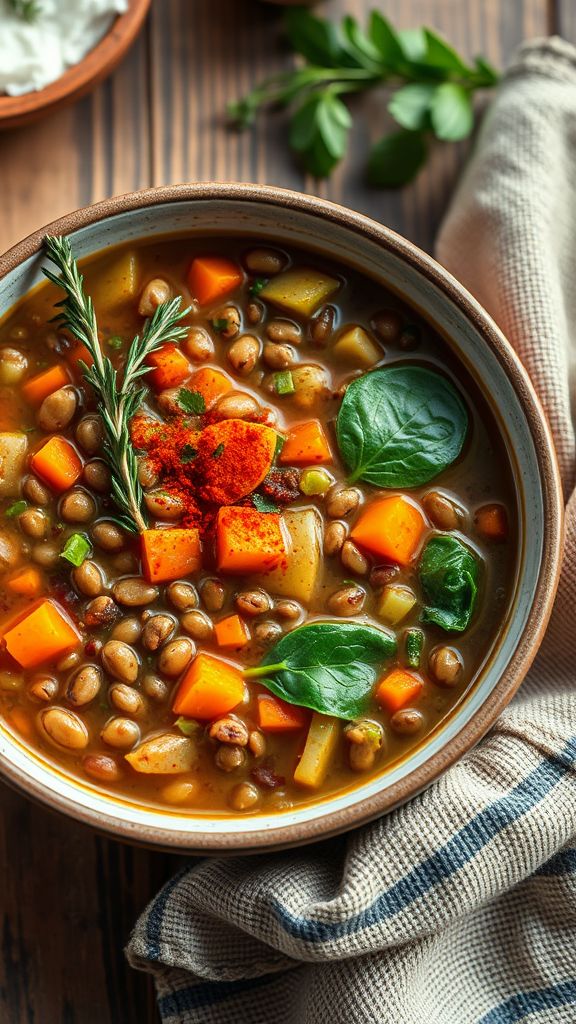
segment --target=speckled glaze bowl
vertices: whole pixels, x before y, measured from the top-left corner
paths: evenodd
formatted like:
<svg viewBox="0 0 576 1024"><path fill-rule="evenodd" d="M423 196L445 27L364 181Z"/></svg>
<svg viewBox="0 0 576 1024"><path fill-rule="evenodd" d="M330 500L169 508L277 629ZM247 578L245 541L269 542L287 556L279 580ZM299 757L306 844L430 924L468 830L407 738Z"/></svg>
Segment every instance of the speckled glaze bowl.
<svg viewBox="0 0 576 1024"><path fill-rule="evenodd" d="M549 617L557 585L562 547L562 496L550 431L529 379L505 338L482 308L451 275L408 241L365 217L311 196L257 185L207 183L154 189L110 200L72 214L31 235L0 259L0 316L42 278L42 240L45 233L71 235L76 254L81 257L116 243L169 233L241 233L295 246L309 247L370 275L411 303L443 335L478 382L500 426L514 472L520 515L518 571L515 590L503 619L502 630L469 691L452 715L413 751L380 775L346 792L274 815L232 816L186 813L137 804L70 776L30 748L0 722L0 770L6 781L51 807L122 839L184 851L254 851L309 842L353 828L390 810L422 790L481 739L518 688L537 651Z"/></svg>

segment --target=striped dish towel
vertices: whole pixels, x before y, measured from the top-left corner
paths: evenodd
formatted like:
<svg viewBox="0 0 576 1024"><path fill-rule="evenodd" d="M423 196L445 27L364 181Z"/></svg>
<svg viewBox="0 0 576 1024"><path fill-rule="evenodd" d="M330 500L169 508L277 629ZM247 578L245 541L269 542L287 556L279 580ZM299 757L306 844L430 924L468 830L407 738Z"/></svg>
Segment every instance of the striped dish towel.
<svg viewBox="0 0 576 1024"><path fill-rule="evenodd" d="M188 864L163 890L138 922L127 951L131 964L155 974L161 1019L168 1024L517 1024L523 1021L576 1023L576 700L574 693L576 578L576 497L569 497L575 479L574 436L570 410L570 381L576 350L576 51L557 39L524 46L510 69L483 126L476 152L439 237L438 254L493 314L525 362L540 393L555 434L568 504L566 561L554 614L541 653L520 693L485 740L414 801L354 833L300 850L272 855L205 860Z"/></svg>

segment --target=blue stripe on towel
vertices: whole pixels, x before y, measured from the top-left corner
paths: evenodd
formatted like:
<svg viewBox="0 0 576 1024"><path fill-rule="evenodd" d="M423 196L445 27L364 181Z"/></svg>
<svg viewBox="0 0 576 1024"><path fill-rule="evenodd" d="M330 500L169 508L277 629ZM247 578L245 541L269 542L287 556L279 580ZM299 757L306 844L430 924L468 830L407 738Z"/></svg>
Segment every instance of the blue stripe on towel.
<svg viewBox="0 0 576 1024"><path fill-rule="evenodd" d="M161 932L165 909L172 892L189 870L189 864L186 867L177 872L173 878L166 884L152 904L146 920L146 957L151 960L158 960L160 956L160 950Z"/></svg>
<svg viewBox="0 0 576 1024"><path fill-rule="evenodd" d="M559 1008L576 1004L576 978L546 988L518 993L510 997L498 1006L491 1010L479 1020L477 1024L520 1024L527 1016Z"/></svg>
<svg viewBox="0 0 576 1024"><path fill-rule="evenodd" d="M210 982L189 986L175 991L158 999L158 1006L161 1017L165 1019L183 1012L212 1006L231 998L249 992L278 980L278 976L273 974L254 978L228 982Z"/></svg>
<svg viewBox="0 0 576 1024"><path fill-rule="evenodd" d="M553 876L560 876L576 874L576 848L569 848L561 851L546 862L534 873L538 875Z"/></svg>
<svg viewBox="0 0 576 1024"><path fill-rule="evenodd" d="M546 758L516 786L503 796L482 810L464 826L442 847L400 879L388 890L380 894L370 906L356 915L341 921L323 922L293 914L276 901L275 911L280 924L290 935L302 941L321 942L332 941L376 924L399 913L465 865L498 834L533 808L573 769L576 756L576 737L572 737L557 754Z"/></svg>

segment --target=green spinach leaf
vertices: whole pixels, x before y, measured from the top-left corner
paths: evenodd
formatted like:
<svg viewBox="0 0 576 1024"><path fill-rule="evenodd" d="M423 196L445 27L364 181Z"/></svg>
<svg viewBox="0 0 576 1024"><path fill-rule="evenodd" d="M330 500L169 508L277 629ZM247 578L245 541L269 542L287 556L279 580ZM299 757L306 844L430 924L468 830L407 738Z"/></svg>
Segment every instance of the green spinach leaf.
<svg viewBox="0 0 576 1024"><path fill-rule="evenodd" d="M263 684L279 697L291 703L310 708L321 713L345 719L353 719L364 711L382 663L396 653L395 637L389 632L364 625L349 623L317 622L296 629L286 635L268 652L260 666L246 670L245 677L252 678L262 676Z"/></svg>
<svg viewBox="0 0 576 1024"><path fill-rule="evenodd" d="M433 623L447 631L462 632L468 627L476 601L479 564L477 557L455 537L448 535L440 535L432 538L424 548L419 567L419 577L425 599L428 603L424 609L422 618L424 622Z"/></svg>
<svg viewBox="0 0 576 1024"><path fill-rule="evenodd" d="M464 404L450 381L431 370L420 366L393 365L374 371L352 382L347 389L337 418L336 433L341 455L351 473L350 482L361 479L382 488L413 487L426 483L453 462L460 453L467 433L468 417Z"/></svg>

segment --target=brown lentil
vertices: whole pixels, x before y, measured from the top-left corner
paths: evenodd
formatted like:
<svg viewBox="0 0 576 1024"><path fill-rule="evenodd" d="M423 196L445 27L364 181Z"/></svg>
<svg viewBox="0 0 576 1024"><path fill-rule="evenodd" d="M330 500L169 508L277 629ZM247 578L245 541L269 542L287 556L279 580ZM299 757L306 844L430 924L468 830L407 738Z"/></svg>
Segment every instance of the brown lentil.
<svg viewBox="0 0 576 1024"><path fill-rule="evenodd" d="M134 682L138 676L139 664L134 650L124 642L116 640L109 640L103 647L101 653L102 662L107 673L114 678L127 683Z"/></svg>
<svg viewBox="0 0 576 1024"><path fill-rule="evenodd" d="M167 642L160 652L158 660L158 670L164 675L171 677L177 677L183 672L190 662L195 653L195 646L191 640L185 637L178 637Z"/></svg>
<svg viewBox="0 0 576 1024"><path fill-rule="evenodd" d="M154 586L141 577L127 577L116 582L112 589L113 595L118 604L129 607L140 607L150 604L156 600L159 592L157 587Z"/></svg>
<svg viewBox="0 0 576 1024"><path fill-rule="evenodd" d="M168 600L177 611L187 611L197 606L198 602L198 596L195 587L189 583L180 581L176 581L169 584L166 591L166 595Z"/></svg>

